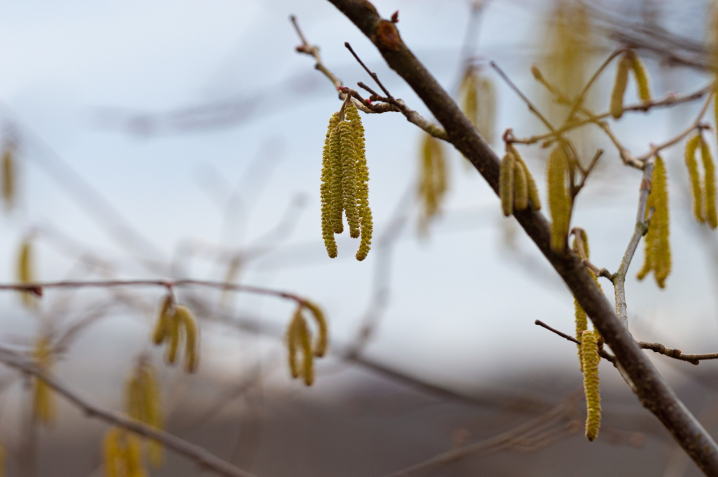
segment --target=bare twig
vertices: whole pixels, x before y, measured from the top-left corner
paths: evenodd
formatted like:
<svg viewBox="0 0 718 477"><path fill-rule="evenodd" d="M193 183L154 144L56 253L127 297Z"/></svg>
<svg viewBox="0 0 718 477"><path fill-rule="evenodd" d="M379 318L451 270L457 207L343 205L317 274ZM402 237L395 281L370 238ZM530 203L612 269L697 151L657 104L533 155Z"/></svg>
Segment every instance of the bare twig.
<svg viewBox="0 0 718 477"><path fill-rule="evenodd" d="M535 320L535 324L544 328L558 335L567 340L579 345L582 343L575 338L571 336L557 330L546 324L540 320ZM610 362L616 367L616 357L602 349L599 350L599 355L603 358Z"/></svg>

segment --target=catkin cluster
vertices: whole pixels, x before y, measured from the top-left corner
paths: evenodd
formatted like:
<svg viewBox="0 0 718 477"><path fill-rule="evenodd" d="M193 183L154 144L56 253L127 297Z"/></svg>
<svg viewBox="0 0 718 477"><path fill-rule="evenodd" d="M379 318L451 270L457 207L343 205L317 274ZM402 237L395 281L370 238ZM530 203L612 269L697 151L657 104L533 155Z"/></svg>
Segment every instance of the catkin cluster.
<svg viewBox="0 0 718 477"><path fill-rule="evenodd" d="M365 259L370 249L373 229L372 217L368 199L368 185L369 175L365 153L364 129L357 109L351 101L346 101L339 112L331 115L323 149L323 156L320 193L321 197L322 232L327 252L330 258L335 258L338 252L334 235L344 232L343 218L345 214L351 238L361 238L360 245L355 258L360 261Z"/></svg>
<svg viewBox="0 0 718 477"><path fill-rule="evenodd" d="M503 214L507 217L511 215L515 209L519 211L529 208L529 203L536 210L540 210L541 204L536 183L528 168L516 148L511 144L507 144L506 149L506 153L502 159L500 165L499 190Z"/></svg>
<svg viewBox="0 0 718 477"><path fill-rule="evenodd" d="M447 164L443 146L440 140L428 134L425 134L422 142L420 162L420 171L418 185L418 193L421 209L420 221L419 222L421 231L426 231L429 222L440 213L443 199L447 190Z"/></svg>
<svg viewBox="0 0 718 477"><path fill-rule="evenodd" d="M551 248L555 251L559 251L563 250L566 244L566 240L569 230L572 206L572 199L570 187L570 165L563 146L560 142L554 148L550 154L547 165L547 177L549 208L552 220L551 227Z"/></svg>
<svg viewBox="0 0 718 477"><path fill-rule="evenodd" d="M689 176L693 201L693 213L697 221L701 223L707 222L711 229L715 229L718 225L718 216L716 212L716 195L715 168L710 149L702 134L698 133L687 141L685 149L685 161ZM701 153L701 160L703 167L703 174L700 173L698 163L695 156L699 148Z"/></svg>
<svg viewBox="0 0 718 477"><path fill-rule="evenodd" d="M22 241L18 250L17 269L17 282L20 284L26 284L35 282L34 254L31 237L27 236ZM33 292L28 290L20 292L23 303L27 308L34 309L37 305L37 298Z"/></svg>
<svg viewBox="0 0 718 477"><path fill-rule="evenodd" d="M140 360L127 380L125 388L125 400L126 412L130 417L157 429L162 429L164 424L161 394L156 371L146 360ZM160 442L151 439L148 448L150 461L156 468L163 463L163 450Z"/></svg>
<svg viewBox="0 0 718 477"><path fill-rule="evenodd" d="M592 331L583 331L581 339L581 352L583 368L584 384L584 388L587 406L587 417L585 433L586 437L589 441L593 441L597 436L599 431L601 418L601 410L599 384L598 366L600 359L598 348L598 337L596 332Z"/></svg>
<svg viewBox="0 0 718 477"><path fill-rule="evenodd" d="M290 371L292 378L302 377L306 385L310 386L314 380L314 357L322 357L326 352L328 345L328 329L326 319L323 312L317 305L304 300L297 308L287 329L286 338ZM305 309L313 316L317 327L317 337L313 345L311 338L308 324L303 313Z"/></svg>
<svg viewBox="0 0 718 477"><path fill-rule="evenodd" d="M645 238L645 259L643 267L637 274L637 279L642 280L648 272L653 271L656 282L660 288L665 288L665 281L671 270L671 255L669 237L669 218L667 177L664 163L660 156L656 156L651 191L648 198L646 212L647 218L652 207L654 211Z"/></svg>
<svg viewBox="0 0 718 477"><path fill-rule="evenodd" d="M493 142L494 134L496 95L494 85L490 78L480 74L475 68L471 67L466 70L460 86L459 95L459 101L466 116L476 127L479 131L481 135L489 144Z"/></svg>
<svg viewBox="0 0 718 477"><path fill-rule="evenodd" d="M16 201L16 175L15 142L7 140L5 143L2 153L2 159L0 185L1 193L4 204L7 211L12 209Z"/></svg>
<svg viewBox="0 0 718 477"><path fill-rule="evenodd" d="M643 62L635 51L629 50L621 56L617 67L615 80L611 96L610 109L611 114L615 119L619 119L623 114L624 96L628 81L629 72L632 72L636 82L638 96L642 103L649 102L651 99L647 70Z"/></svg>
<svg viewBox="0 0 718 477"><path fill-rule="evenodd" d="M145 477L148 475L143 466L141 455L141 441L140 437L119 427L115 427L108 430L104 437L103 448L103 453L104 469L106 477Z"/></svg>
<svg viewBox="0 0 718 477"><path fill-rule="evenodd" d="M33 414L38 421L45 424L51 424L55 418L55 397L49 385L36 377L33 381ZM33 352L33 356L36 366L45 373L50 373L54 364L54 359L51 341L45 336L39 338L35 345Z"/></svg>
<svg viewBox="0 0 718 477"><path fill-rule="evenodd" d="M183 365L186 372L196 372L199 361L199 329L195 319L190 309L183 305L175 304L172 294L168 293L162 302L153 333L152 339L155 345L166 343L165 359L168 364L174 364L177 359L178 349L181 343L184 343L185 352Z"/></svg>

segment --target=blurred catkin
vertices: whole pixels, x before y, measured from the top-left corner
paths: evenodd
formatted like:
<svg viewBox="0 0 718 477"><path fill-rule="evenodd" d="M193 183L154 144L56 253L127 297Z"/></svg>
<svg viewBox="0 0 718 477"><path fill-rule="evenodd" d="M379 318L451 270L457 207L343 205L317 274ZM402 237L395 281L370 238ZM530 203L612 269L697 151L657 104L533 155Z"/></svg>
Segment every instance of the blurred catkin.
<svg viewBox="0 0 718 477"><path fill-rule="evenodd" d="M36 378L33 381L33 416L40 422L47 425L53 423L55 419L55 398L52 390L49 385L40 379ZM54 365L54 359L52 351L52 345L49 339L43 336L38 339L34 347L33 356L36 365L42 372L50 374Z"/></svg>
<svg viewBox="0 0 718 477"><path fill-rule="evenodd" d="M560 251L565 247L566 239L569 230L572 202L571 196L568 184L569 167L568 160L562 145L558 143L551 152L547 164L547 172L549 207L552 219L551 230L551 248L556 251Z"/></svg>
<svg viewBox="0 0 718 477"><path fill-rule="evenodd" d="M711 229L715 229L718 225L718 217L716 213L716 195L715 168L709 145L700 134L701 154L704 171L704 192L705 218Z"/></svg>
<svg viewBox="0 0 718 477"><path fill-rule="evenodd" d="M591 331L583 331L581 339L582 357L584 381L584 388L587 406L587 417L585 434L587 439L591 441L595 440L599 432L601 417L601 410L599 386L598 366L600 358L598 351L598 346L597 335Z"/></svg>
<svg viewBox="0 0 718 477"><path fill-rule="evenodd" d="M125 398L126 412L130 417L157 429L163 429L164 421L161 392L156 370L143 358L137 364L128 378L125 387ZM163 447L158 441L150 440L148 444L149 459L154 467L159 467L163 462Z"/></svg>
<svg viewBox="0 0 718 477"><path fill-rule="evenodd" d="M637 94L641 102L647 102L651 101L651 97L648 74L645 65L639 55L633 50L629 50L626 54L630 61L630 65L636 82L637 90Z"/></svg>
<svg viewBox="0 0 718 477"><path fill-rule="evenodd" d="M515 182L514 178L515 166L515 159L513 154L508 153L505 154L500 163L499 188L499 193L501 202L502 212L505 217L507 217L511 215L513 211L514 199L514 190Z"/></svg>
<svg viewBox="0 0 718 477"><path fill-rule="evenodd" d="M0 181L2 197L7 211L11 211L16 201L17 177L17 173L15 147L14 142L10 141L6 141L2 154L2 176Z"/></svg>
<svg viewBox="0 0 718 477"><path fill-rule="evenodd" d="M305 305L299 304L289 325L287 333L287 340L289 364L291 374L293 378L303 377L304 383L309 387L314 381L314 357L315 353L312 348L311 339L306 321L302 312ZM301 351L302 357L301 365L297 358L297 354Z"/></svg>
<svg viewBox="0 0 718 477"><path fill-rule="evenodd" d="M530 203L534 210L541 210L541 202L536 183L525 162L513 144L507 144L507 152L513 155L516 162L523 170L526 178L528 197Z"/></svg>
<svg viewBox="0 0 718 477"><path fill-rule="evenodd" d="M624 55L619 59L616 72L616 77L611 95L610 110L611 114L614 119L622 118L624 97L628 81L629 68L631 67L631 60Z"/></svg>
<svg viewBox="0 0 718 477"><path fill-rule="evenodd" d="M482 137L490 144L494 141L496 97L495 89L491 79L472 66L467 68L462 79L459 91L459 102L464 113L479 131Z"/></svg>
<svg viewBox="0 0 718 477"><path fill-rule="evenodd" d="M420 213L419 226L422 233L427 232L429 223L440 214L445 194L447 190L447 164L442 141L428 134L422 135L418 188L418 195L420 203Z"/></svg>
<svg viewBox="0 0 718 477"><path fill-rule="evenodd" d="M165 360L169 365L176 362L179 348L183 344L185 349L184 354L184 370L190 374L197 370L199 361L199 347L200 331L192 311L187 306L174 304L171 292L163 298L155 326L153 331L152 340L155 345L166 343L165 354Z"/></svg>
<svg viewBox="0 0 718 477"><path fill-rule="evenodd" d="M702 181L695 156L698 148L702 143L700 134L696 134L689 139L686 143L685 150L685 161L691 186L693 210L694 216L699 223L705 222L705 217L703 213L703 190Z"/></svg>
<svg viewBox="0 0 718 477"><path fill-rule="evenodd" d="M651 191L648 198L646 210L646 217L648 217L652 207L654 212L650 220L648 231L645 236L645 261L643 267L637 274L639 280L643 279L649 271L653 271L656 282L660 288L664 288L666 279L670 273L672 267L669 234L669 208L667 182L667 177L664 163L660 156L656 156Z"/></svg>
<svg viewBox="0 0 718 477"><path fill-rule="evenodd" d="M36 282L33 246L32 237L26 236L21 242L18 253L17 266L17 282L20 284L27 284ZM20 291L20 293L24 304L27 308L32 309L36 308L37 304L37 298L32 291Z"/></svg>

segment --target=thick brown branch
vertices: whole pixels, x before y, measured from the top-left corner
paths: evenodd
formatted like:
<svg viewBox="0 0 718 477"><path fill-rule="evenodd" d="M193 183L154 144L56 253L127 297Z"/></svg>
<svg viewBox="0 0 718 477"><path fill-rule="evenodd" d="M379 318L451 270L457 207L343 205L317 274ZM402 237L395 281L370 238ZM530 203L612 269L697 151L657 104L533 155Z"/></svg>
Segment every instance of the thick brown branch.
<svg viewBox="0 0 718 477"><path fill-rule="evenodd" d="M621 366L634 384L636 393L641 403L659 419L683 448L706 474L718 476L718 445L685 407L642 351L619 320L612 307L580 260L568 250L556 252L551 249L548 223L541 213L531 210L514 212L516 218L562 278L612 350ZM329 0L373 42L387 62L413 89L447 132L449 141L468 158L496 193L498 193L499 159L452 99L403 42L394 23L381 18L373 5L365 0Z"/></svg>

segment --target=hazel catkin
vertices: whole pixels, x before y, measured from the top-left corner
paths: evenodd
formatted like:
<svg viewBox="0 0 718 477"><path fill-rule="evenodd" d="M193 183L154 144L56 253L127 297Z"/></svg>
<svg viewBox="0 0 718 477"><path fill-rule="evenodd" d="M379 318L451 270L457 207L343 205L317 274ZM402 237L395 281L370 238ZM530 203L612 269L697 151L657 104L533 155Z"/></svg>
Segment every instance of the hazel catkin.
<svg viewBox="0 0 718 477"><path fill-rule="evenodd" d="M587 406L587 417L585 434L587 439L591 441L595 440L599 432L601 417L601 411L598 370L598 366L600 358L598 351L598 346L597 335L591 331L584 331L581 336L581 341L584 384L584 388Z"/></svg>
<svg viewBox="0 0 718 477"><path fill-rule="evenodd" d="M515 159L513 154L507 153L502 159L500 164L499 185L499 192L503 214L506 218L512 214L514 205L514 190L515 182L514 178L515 168Z"/></svg>
<svg viewBox="0 0 718 477"><path fill-rule="evenodd" d="M704 195L703 195L705 210L705 218L711 229L715 229L718 225L718 217L716 211L716 192L715 169L714 162L708 144L700 134L700 144L704 175L703 179L704 189Z"/></svg>
<svg viewBox="0 0 718 477"><path fill-rule="evenodd" d="M693 211L694 216L699 223L705 222L705 217L703 213L703 190L702 181L695 156L698 148L702 143L700 134L696 134L686 142L685 151L685 162L688 172L691 187Z"/></svg>
<svg viewBox="0 0 718 477"><path fill-rule="evenodd" d="M509 143L507 146L507 153L511 153L513 155L516 162L523 170L526 178L529 203L530 203L534 210L541 210L541 202L536 183L525 162L514 145Z"/></svg>
<svg viewBox="0 0 718 477"><path fill-rule="evenodd" d="M644 278L648 272L653 271L656 282L660 288L665 288L665 281L670 273L672 266L669 233L669 218L667 178L664 162L660 156L656 156L655 165L653 174L651 191L648 198L646 210L646 219L652 207L654 212L644 239L645 245L645 260L642 268L636 276L640 280Z"/></svg>
<svg viewBox="0 0 718 477"><path fill-rule="evenodd" d="M547 165L547 176L548 186L549 208L552 220L551 227L551 248L555 251L560 251L565 247L566 239L569 230L572 202L568 183L569 167L568 160L562 145L560 143L551 151Z"/></svg>
<svg viewBox="0 0 718 477"><path fill-rule="evenodd" d="M623 103L625 92L627 86L629 70L631 66L631 60L624 55L620 59L617 66L615 81L611 95L610 110L611 114L614 119L618 119L622 117L623 111Z"/></svg>

